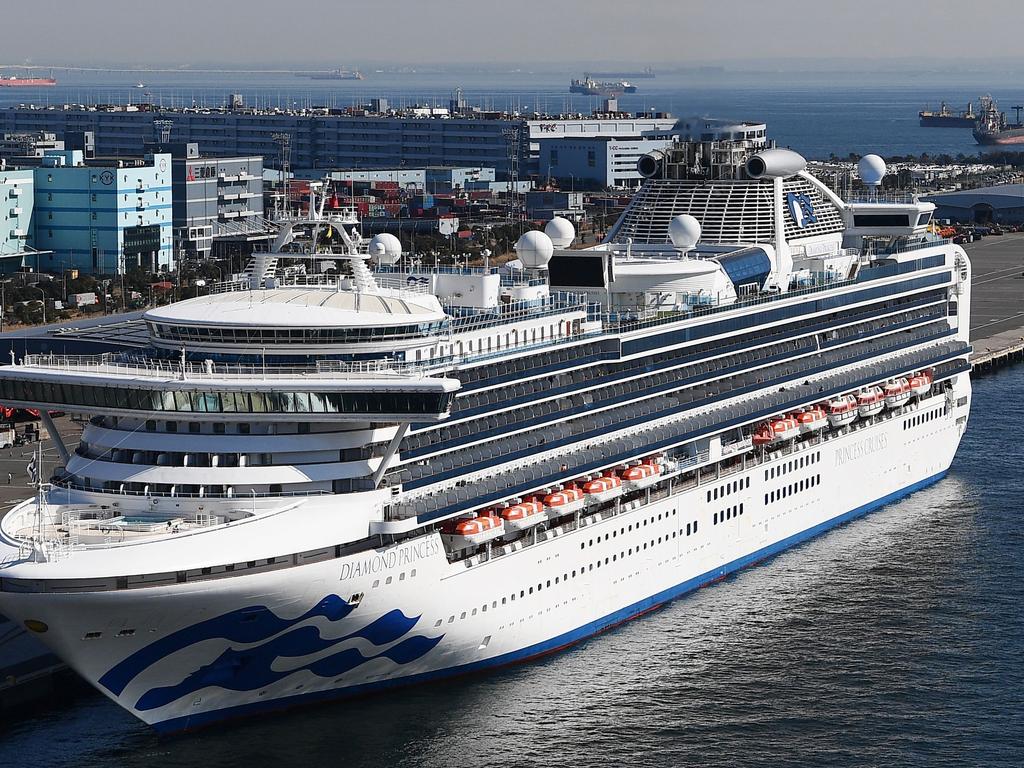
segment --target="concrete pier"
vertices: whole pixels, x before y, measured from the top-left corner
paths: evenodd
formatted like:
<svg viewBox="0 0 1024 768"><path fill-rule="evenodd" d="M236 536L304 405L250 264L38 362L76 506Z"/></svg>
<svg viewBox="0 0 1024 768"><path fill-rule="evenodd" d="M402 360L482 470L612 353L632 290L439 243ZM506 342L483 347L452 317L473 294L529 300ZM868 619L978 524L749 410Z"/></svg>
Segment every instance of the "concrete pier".
<svg viewBox="0 0 1024 768"><path fill-rule="evenodd" d="M1014 233L1001 236L991 236L964 246L973 263L971 342L974 347L972 358L973 375L983 375L1007 364L1024 360L1024 233Z"/></svg>

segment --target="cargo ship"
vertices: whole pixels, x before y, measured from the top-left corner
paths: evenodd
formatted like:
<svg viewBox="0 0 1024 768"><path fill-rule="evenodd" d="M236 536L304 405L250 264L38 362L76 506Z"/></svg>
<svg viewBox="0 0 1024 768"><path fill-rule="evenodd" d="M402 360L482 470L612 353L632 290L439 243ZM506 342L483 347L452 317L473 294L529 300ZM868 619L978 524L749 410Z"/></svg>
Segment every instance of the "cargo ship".
<svg viewBox="0 0 1024 768"><path fill-rule="evenodd" d="M357 70L349 70L342 68L324 72L309 73L305 76L315 80L364 80L363 74Z"/></svg>
<svg viewBox="0 0 1024 768"><path fill-rule="evenodd" d="M1024 144L1024 125L1021 121L1021 112L1024 106L1013 106L1016 113L1016 121L1012 123L1008 122L1005 112L999 111L997 104L991 97L984 97L980 100L981 108L981 113L973 132L976 142L981 145L1011 145Z"/></svg>
<svg viewBox="0 0 1024 768"><path fill-rule="evenodd" d="M0 76L0 87L42 87L55 86L57 83L56 79L49 77L34 77L28 78L13 76Z"/></svg>
<svg viewBox="0 0 1024 768"><path fill-rule="evenodd" d="M935 112L926 109L919 112L920 127L961 128L973 128L979 116L973 111L973 102L968 102L967 109L959 113L952 111L946 103L942 101L939 111Z"/></svg>
<svg viewBox="0 0 1024 768"><path fill-rule="evenodd" d="M584 75L584 79L572 79L569 92L586 95L607 96L616 96L626 93L633 93L637 92L637 87L626 80L618 81L597 81L590 75Z"/></svg>

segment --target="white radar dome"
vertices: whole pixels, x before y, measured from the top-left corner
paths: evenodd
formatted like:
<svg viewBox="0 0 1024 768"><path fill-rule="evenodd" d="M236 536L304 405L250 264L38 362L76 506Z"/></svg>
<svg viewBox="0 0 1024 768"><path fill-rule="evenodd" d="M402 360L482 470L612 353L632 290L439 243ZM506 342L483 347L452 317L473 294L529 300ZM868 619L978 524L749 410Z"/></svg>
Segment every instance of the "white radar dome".
<svg viewBox="0 0 1024 768"><path fill-rule="evenodd" d="M368 252L370 256L376 259L378 263L385 264L394 264L399 260L402 254L402 248L400 240L395 236L389 233L381 233L374 236L370 241L368 247Z"/></svg>
<svg viewBox="0 0 1024 768"><path fill-rule="evenodd" d="M519 238L514 247L518 258L526 268L533 269L546 267L553 254L554 246L551 238L542 231L533 230L525 233Z"/></svg>
<svg viewBox="0 0 1024 768"><path fill-rule="evenodd" d="M696 246L701 236L701 225L695 217L687 214L675 216L669 223L669 237L673 245L681 249L689 250Z"/></svg>
<svg viewBox="0 0 1024 768"><path fill-rule="evenodd" d="M571 245L575 238L576 232L572 222L563 217L556 216L549 221L543 230L551 240L555 248L567 248Z"/></svg>
<svg viewBox="0 0 1024 768"><path fill-rule="evenodd" d="M867 154L858 162L858 172L861 179L866 185L873 186L879 186L887 171L886 163L881 157L875 154Z"/></svg>

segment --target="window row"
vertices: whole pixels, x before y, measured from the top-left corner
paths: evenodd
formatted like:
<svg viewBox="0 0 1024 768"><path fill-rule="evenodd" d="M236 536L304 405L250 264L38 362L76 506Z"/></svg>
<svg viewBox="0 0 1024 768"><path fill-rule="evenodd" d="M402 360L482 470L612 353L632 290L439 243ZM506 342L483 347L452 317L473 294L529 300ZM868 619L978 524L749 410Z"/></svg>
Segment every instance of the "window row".
<svg viewBox="0 0 1024 768"><path fill-rule="evenodd" d="M501 598L500 605L505 606L516 601L525 599L532 595L541 593L544 589L548 589L592 571L648 550L677 537L679 532L673 531L617 553L603 558L559 576L519 590L518 594L513 591L509 596ZM472 608L457 615L453 614L447 620L448 624L454 623L456 619L463 620L478 614L477 608ZM491 602L491 609L496 609L500 603L496 600ZM439 627L445 622L438 618L433 627ZM487 612L488 607L486 603L479 609L481 613ZM603 538L598 537L597 541L607 540L610 534L605 534Z"/></svg>
<svg viewBox="0 0 1024 768"><path fill-rule="evenodd" d="M708 502L719 499L736 492L750 487L750 476L726 483L723 485L707 491L706 498Z"/></svg>
<svg viewBox="0 0 1024 768"><path fill-rule="evenodd" d="M744 513L744 502L713 514L713 524L717 525L720 522L733 519Z"/></svg>
<svg viewBox="0 0 1024 768"><path fill-rule="evenodd" d="M765 505L788 498L797 493L816 487L820 484L820 474L817 474L772 491L764 495L764 501Z"/></svg>
<svg viewBox="0 0 1024 768"><path fill-rule="evenodd" d="M424 338L439 334L447 330L447 321L387 327L307 328L246 328L181 326L158 323L149 323L151 334L156 338L166 341L241 345L264 344L270 345L285 344L339 344L389 341Z"/></svg>
<svg viewBox="0 0 1024 768"><path fill-rule="evenodd" d="M941 407L917 414L903 421L903 429L906 430L932 421L940 417L944 411Z"/></svg>
<svg viewBox="0 0 1024 768"><path fill-rule="evenodd" d="M13 380L1 380L0 385L0 399L35 404L47 404L142 411L164 411L210 413L320 413L385 414L398 413L429 414L444 413L451 405L454 393L416 392L211 392L145 390Z"/></svg>
<svg viewBox="0 0 1024 768"><path fill-rule="evenodd" d="M595 542L598 543L616 538L620 534L634 531L634 525L637 530L644 526L677 515L677 510L673 509L671 512L661 513L652 516L636 523L620 527L619 531L612 530L609 532L604 533L603 537L599 534L596 538L592 538L585 542L581 542L580 547L581 550L594 546Z"/></svg>
<svg viewBox="0 0 1024 768"><path fill-rule="evenodd" d="M817 464L821 458L821 451L815 451L815 452L796 458L790 460L765 470L764 477L766 481L773 479L803 468Z"/></svg>

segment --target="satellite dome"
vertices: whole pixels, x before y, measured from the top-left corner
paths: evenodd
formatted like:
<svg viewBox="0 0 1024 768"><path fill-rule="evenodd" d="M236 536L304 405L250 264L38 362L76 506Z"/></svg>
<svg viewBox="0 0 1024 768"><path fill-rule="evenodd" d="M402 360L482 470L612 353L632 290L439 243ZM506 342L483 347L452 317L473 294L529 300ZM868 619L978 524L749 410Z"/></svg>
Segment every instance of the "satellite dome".
<svg viewBox="0 0 1024 768"><path fill-rule="evenodd" d="M879 186L887 171L885 161L879 156L875 154L867 154L858 162L858 170L861 180L866 184L870 186Z"/></svg>
<svg viewBox="0 0 1024 768"><path fill-rule="evenodd" d="M534 269L546 267L553 254L554 246L551 238L544 232L533 230L525 233L519 238L514 247L517 255L526 268Z"/></svg>
<svg viewBox="0 0 1024 768"><path fill-rule="evenodd" d="M669 237L673 245L680 249L689 250L695 247L701 236L701 225L695 217L687 214L675 216L669 223Z"/></svg>
<svg viewBox="0 0 1024 768"><path fill-rule="evenodd" d="M576 232L572 222L563 217L557 216L549 221L543 230L547 234L556 248L568 248L572 243L576 236Z"/></svg>
<svg viewBox="0 0 1024 768"><path fill-rule="evenodd" d="M382 233L374 236L370 241L368 247L368 253L377 260L380 264L394 264L399 260L402 254L402 248L400 240L395 236L389 233Z"/></svg>

